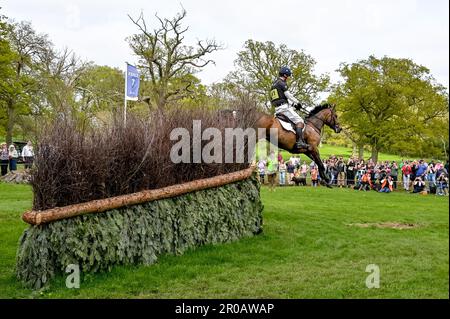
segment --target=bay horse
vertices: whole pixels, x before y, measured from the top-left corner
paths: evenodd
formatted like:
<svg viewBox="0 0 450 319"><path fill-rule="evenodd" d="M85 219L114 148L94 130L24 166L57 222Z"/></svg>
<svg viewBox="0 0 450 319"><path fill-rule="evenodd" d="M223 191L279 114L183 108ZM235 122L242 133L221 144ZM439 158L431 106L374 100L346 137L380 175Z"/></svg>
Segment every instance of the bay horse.
<svg viewBox="0 0 450 319"><path fill-rule="evenodd" d="M325 168L321 159L318 147L321 140L321 133L324 125L326 125L333 129L338 134L342 129L338 123L335 105L325 104L317 106L309 112L305 119L304 140L310 146L306 149L297 149L295 146L297 138L294 132L285 130L281 125L279 120L275 116L263 113L258 113L258 119L256 123L257 127L266 129L266 139L270 142L270 129L274 128L278 130L278 147L283 149L293 154L304 154L314 161L318 167L319 172L321 179L325 182L327 187L330 187L331 178L325 173Z"/></svg>

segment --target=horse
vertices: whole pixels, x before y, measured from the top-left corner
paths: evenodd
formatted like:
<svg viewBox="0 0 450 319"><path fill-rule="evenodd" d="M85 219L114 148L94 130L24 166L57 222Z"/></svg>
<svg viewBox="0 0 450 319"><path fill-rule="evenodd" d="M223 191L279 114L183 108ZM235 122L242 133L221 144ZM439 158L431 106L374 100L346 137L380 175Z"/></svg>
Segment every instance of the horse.
<svg viewBox="0 0 450 319"><path fill-rule="evenodd" d="M318 167L320 176L325 183L327 187L331 187L330 183L331 181L330 177L326 174L324 165L320 157L320 153L318 147L321 140L321 133L324 125L326 125L333 129L338 134L342 129L338 122L335 106L336 105L325 104L314 107L305 118L304 139L310 146L306 149L297 149L295 144L297 139L294 132L285 130L280 123L279 119L271 115L259 112L256 124L258 128L266 129L266 134L265 138L270 141L270 129L277 129L278 133L278 147L279 147L293 154L304 154L314 161Z"/></svg>

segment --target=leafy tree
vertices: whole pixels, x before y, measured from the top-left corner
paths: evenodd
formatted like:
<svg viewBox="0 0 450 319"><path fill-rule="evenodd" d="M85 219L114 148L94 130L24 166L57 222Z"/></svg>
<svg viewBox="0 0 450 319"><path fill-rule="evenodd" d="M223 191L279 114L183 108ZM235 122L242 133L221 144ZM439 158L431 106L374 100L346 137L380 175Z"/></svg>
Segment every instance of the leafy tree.
<svg viewBox="0 0 450 319"><path fill-rule="evenodd" d="M147 98L148 103L162 109L169 103L183 99L191 95L193 83L190 75L194 74L213 61L205 58L209 54L222 48L214 40L198 41L195 47L184 44L185 34L188 30L188 27L182 27L183 20L186 16L186 10L183 10L172 19L163 19L157 16L160 26L152 30L148 28L142 13L137 19L130 18L133 23L138 27L141 33L133 35L127 39L132 50L139 58L139 66L142 71L144 78L150 82L150 89Z"/></svg>
<svg viewBox="0 0 450 319"><path fill-rule="evenodd" d="M106 66L101 66L89 64L81 72L80 76L75 85L75 92L79 111L84 113L90 117L94 117L100 112L104 111L111 112L109 111L119 112L123 104L124 96L124 79L123 72L119 69Z"/></svg>
<svg viewBox="0 0 450 319"><path fill-rule="evenodd" d="M386 57L379 59L371 55L367 60L362 60L352 64L341 64L339 71L344 81L335 86L329 101L337 103L342 114L341 119L353 136L357 137L357 145L366 144L371 146L372 159L376 161L380 150L403 150L410 154L421 154L420 149L436 136L436 130L442 130L436 123L448 123L448 95L444 87L436 83L430 72L426 67L418 65L408 59L397 59Z"/></svg>
<svg viewBox="0 0 450 319"><path fill-rule="evenodd" d="M29 22L22 22L9 24L3 30L6 34L6 38L9 44L12 54L6 54L5 56L9 64L9 70L13 69L13 73L9 72L1 88L0 95L2 111L6 128L6 142L11 144L14 128L21 116L29 114L31 110L30 105L31 97L34 95L36 87L35 67L47 50L51 44L46 35L37 34L34 30Z"/></svg>
<svg viewBox="0 0 450 319"><path fill-rule="evenodd" d="M256 97L262 102L270 101L269 91L273 82L278 75L279 70L281 66L289 66L294 74L289 84L290 90L296 96L304 103L311 106L318 101L319 93L327 90L329 82L329 75L324 75L318 76L314 74L314 68L316 61L310 56L301 51L289 49L286 45L282 44L277 47L273 42L260 42L251 40L247 40L244 45L244 49L238 53L238 58L234 61L237 69L228 75L226 81L239 87L240 89L248 91Z"/></svg>
<svg viewBox="0 0 450 319"><path fill-rule="evenodd" d="M15 55L11 49L10 44L7 37L10 28L9 27L5 20L6 18L0 15L0 125L0 134L2 135L7 132L2 128L6 127L8 117L7 116L7 111L5 102L4 97L7 96L10 90L10 86L9 84L11 80L14 76L13 61L15 59Z"/></svg>

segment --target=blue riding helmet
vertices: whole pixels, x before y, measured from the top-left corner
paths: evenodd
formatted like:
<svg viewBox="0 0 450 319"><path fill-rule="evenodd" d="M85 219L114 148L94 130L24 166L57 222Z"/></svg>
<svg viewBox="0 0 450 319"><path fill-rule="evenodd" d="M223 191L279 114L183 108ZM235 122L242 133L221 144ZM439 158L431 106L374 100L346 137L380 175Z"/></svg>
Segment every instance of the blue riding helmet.
<svg viewBox="0 0 450 319"><path fill-rule="evenodd" d="M289 67L284 66L280 68L279 75L282 76L291 76L292 74L292 73Z"/></svg>

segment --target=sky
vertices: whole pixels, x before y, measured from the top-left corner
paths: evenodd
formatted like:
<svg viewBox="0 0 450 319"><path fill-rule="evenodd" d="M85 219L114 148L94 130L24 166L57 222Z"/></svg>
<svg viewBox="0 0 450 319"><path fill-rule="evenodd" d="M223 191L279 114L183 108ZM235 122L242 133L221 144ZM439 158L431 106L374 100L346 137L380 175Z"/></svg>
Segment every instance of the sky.
<svg viewBox="0 0 450 319"><path fill-rule="evenodd" d="M57 48L67 47L84 59L102 65L124 68L125 62L136 63L137 59L132 53L125 38L139 31L127 16L136 17L143 11L148 27L158 27L155 14L163 18L172 18L184 8L187 12L184 25L190 27L186 37L186 44L194 45L197 40L214 39L225 48L210 55L216 65L209 65L197 75L204 84L219 82L234 68L234 61L246 40L271 41L278 45L282 43L295 50L303 50L316 60L315 74L329 74L333 82L340 80L336 70L341 62L352 63L374 54L378 57L409 58L429 69L438 82L449 88L449 0L301 0L296 1L236 0L176 0L81 0L77 1L39 0L0 0L1 13L17 21L29 20L37 31L48 35Z"/></svg>

